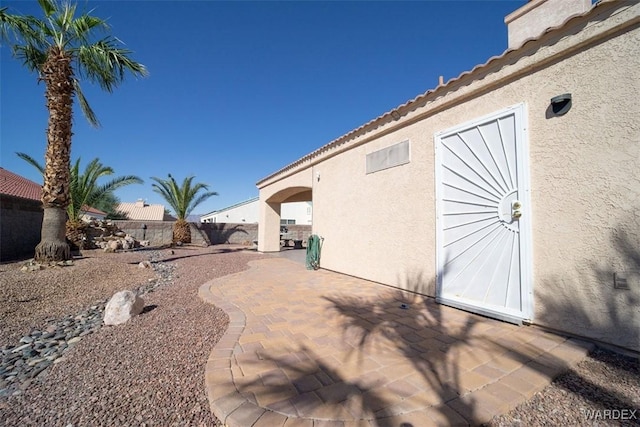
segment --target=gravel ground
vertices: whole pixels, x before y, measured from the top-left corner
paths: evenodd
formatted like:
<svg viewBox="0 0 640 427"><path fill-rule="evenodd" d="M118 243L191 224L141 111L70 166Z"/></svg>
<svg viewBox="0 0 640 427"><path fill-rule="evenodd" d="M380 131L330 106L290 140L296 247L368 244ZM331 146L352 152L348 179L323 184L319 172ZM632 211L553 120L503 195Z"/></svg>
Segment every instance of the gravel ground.
<svg viewBox="0 0 640 427"><path fill-rule="evenodd" d="M558 377L542 391L507 414L494 418L490 424L491 427L524 426L640 426L640 365L637 358L632 358L601 349L597 349L573 369Z"/></svg>
<svg viewBox="0 0 640 427"><path fill-rule="evenodd" d="M0 264L0 346L14 343L32 327L44 324L45 320L58 318L78 311L123 289L132 289L148 281L156 276L152 270L139 268L138 263L149 258L147 251L140 251L125 253L107 253L96 251L83 251L83 257L74 259L74 266L47 268L43 270L28 272L19 271L25 262Z"/></svg>
<svg viewBox="0 0 640 427"><path fill-rule="evenodd" d="M248 261L264 257L235 247L215 246L207 248L186 247L156 252L161 262L175 266L171 283L145 295L146 311L124 325L102 328L82 339L20 395L0 398L0 426L59 426L68 427L91 426L220 426L211 413L204 388L203 372L208 355L226 329L229 318L220 309L204 303L197 296L198 287L209 280L244 270ZM150 252L144 251L112 254L85 250L83 258L74 260L74 265L31 272L18 271L24 263L0 264L0 345L15 344L20 337L49 319L76 312L123 289L135 289L146 284L156 276L152 270L138 268L138 262L150 259ZM489 426L567 426L640 425L640 368L637 360L602 350L597 350L571 371L561 376L541 392L509 413L493 419ZM608 420L606 410L627 410L627 412L610 412L609 417L627 415L628 420Z"/></svg>
<svg viewBox="0 0 640 427"><path fill-rule="evenodd" d="M49 368L21 395L0 399L0 425L19 426L215 426L220 425L211 413L204 388L204 369L208 355L226 329L229 319L223 311L200 300L197 294L198 287L212 279L244 270L248 262L262 256L235 248L205 248L187 247L161 251L161 261L176 265L172 284L161 287L145 296L146 312L123 325L112 327L103 327L95 333L86 336L64 356L62 361ZM14 298L0 300L3 318L14 309L19 309L21 319L5 319L11 331L3 336L3 340L18 338L43 319L109 297L118 290L136 288L148 281L149 270L136 270L139 262L148 258L144 251L119 254L103 254L98 251L85 251L86 259L77 261L74 266L26 273L17 271L21 264L3 264L0 276L0 289L14 289L10 295L20 295L18 303ZM18 279L22 293L16 293L12 282ZM30 305L34 308L34 317L29 317ZM46 301L56 309L44 308ZM91 270L100 270L102 274L93 274ZM24 329L18 334L20 324Z"/></svg>

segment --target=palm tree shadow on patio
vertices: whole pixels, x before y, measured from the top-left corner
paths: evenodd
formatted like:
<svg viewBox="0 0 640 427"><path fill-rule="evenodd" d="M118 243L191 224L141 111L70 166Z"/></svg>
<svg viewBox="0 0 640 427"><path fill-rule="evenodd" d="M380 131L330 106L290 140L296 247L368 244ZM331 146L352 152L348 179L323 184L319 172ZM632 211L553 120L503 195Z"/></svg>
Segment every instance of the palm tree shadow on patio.
<svg viewBox="0 0 640 427"><path fill-rule="evenodd" d="M489 326L477 315L456 316L460 311L441 306L431 299L414 293L424 294L427 289L433 289L433 281L425 280L421 273L403 279L405 290L390 288L376 296L348 291L323 296L328 303L329 319L338 319L342 334L340 342L346 350L339 353L342 360L327 358L303 343L296 343L295 356L262 354L262 360L270 360L287 373L284 379L278 370L253 382L241 385L239 390L249 396L253 387L266 388L268 394L293 393L286 398L299 410L312 415L324 406L346 401L351 416L357 419L375 419L378 426L398 426L398 420L389 417L405 413L402 405L393 399L393 394L405 392L396 385L405 385L409 393L412 386L411 377L399 372L397 378L381 378L375 375L393 372L393 365L376 367L366 372L371 378L341 369L340 362L350 366L365 366L370 355L385 353L400 356L413 367L413 373L436 394L431 400L423 402L429 409L423 412L443 425L456 425L464 421L476 424L484 421L482 414L483 403L474 398L459 362L461 357L470 357L461 347L466 345L476 351L492 352L520 363L524 371L536 372L538 378L552 379L563 372L574 378L560 384L567 392L580 394L586 388L596 391L584 397L598 404L591 396L605 396L608 403L619 409L638 409L635 400L592 383L571 371L562 353L574 345L581 347L580 343L564 343L559 353L545 351L538 341L550 339L560 343L563 338L521 327L520 331L531 336L532 342L515 342L512 336L501 336L493 326L504 322L488 319ZM588 318L593 311L570 298L556 299L557 295L542 295L537 298L545 299L545 309L552 313L560 313L592 325L596 324ZM615 295L609 292L601 303L611 312L610 324L599 326L605 336L629 319L616 303ZM640 268L640 253L627 235L618 235L614 243L628 266ZM613 272L594 265L591 273L610 284ZM334 405L334 419L341 419L339 405ZM269 408L278 412L277 402ZM401 396L404 401L415 396ZM405 423L403 427L411 427L412 423ZM327 379L317 383L318 377ZM635 298L630 291L628 298ZM390 384L395 380L396 387Z"/></svg>
<svg viewBox="0 0 640 427"><path fill-rule="evenodd" d="M355 344L349 357L356 357L362 360L365 352L375 351L376 342L386 341L390 349L401 356L410 363L435 395L435 399L429 402L440 414L438 418L452 425L460 423L463 419L444 404L464 394L459 366L456 360L459 356L458 348L469 341L477 321L473 316L456 317L448 316L445 308L431 299L419 294L425 294L427 289L434 288L434 280L426 281L421 273L415 273L404 280L403 290L398 289L386 292L383 298L360 298L347 296L325 297L332 305L332 309L341 316L344 338ZM456 409L467 418L474 415L474 403L472 399L466 401L459 401Z"/></svg>
<svg viewBox="0 0 640 427"><path fill-rule="evenodd" d="M360 380L349 381L336 369L325 363L313 350L302 344L295 353L301 360L292 360L291 355L271 356L263 355L262 359L274 362L280 369L271 371L257 379L245 383L237 384L240 393L246 398L258 405L258 401L253 392L256 388L260 389L263 396L292 396L281 400L275 399L271 402L263 404L267 409L297 418L338 420L351 418L358 419L371 419L375 413L390 405L385 396L374 391L368 391ZM381 427L399 427L384 419L376 424ZM401 427L418 427L404 422ZM343 401L350 401L344 409L340 405ZM291 404L296 408L295 414L291 414Z"/></svg>
<svg viewBox="0 0 640 427"><path fill-rule="evenodd" d="M343 294L323 297L330 303L328 310L331 319L338 317L342 330L341 343L346 352L338 352L343 359L319 357L313 348L297 343L297 351L284 355L260 354L261 362L270 361L280 368L253 381L239 385L239 391L252 400L251 390L257 387L264 393L276 396L292 392L292 384L296 391L281 407L279 401L267 406L277 412L292 403L299 412L295 415L307 418L324 418L328 415L336 419L375 419L375 425L383 427L419 427L412 421L401 421L403 416L419 409L430 407L429 415L441 424L457 425L466 421L445 403L458 397L462 389L458 365L451 360L457 358L457 347L468 340L477 320L472 317L449 316L443 313L443 308L427 298L421 297L409 291L387 289L378 297L360 297ZM423 289L425 284L421 274L406 279L405 289ZM455 406L468 417L475 412L473 399L468 399ZM399 363L409 371L394 373ZM429 390L421 390L419 383L428 385ZM419 373L419 379L409 372ZM286 378L282 378L282 371L286 371ZM370 368L359 369L368 364Z"/></svg>

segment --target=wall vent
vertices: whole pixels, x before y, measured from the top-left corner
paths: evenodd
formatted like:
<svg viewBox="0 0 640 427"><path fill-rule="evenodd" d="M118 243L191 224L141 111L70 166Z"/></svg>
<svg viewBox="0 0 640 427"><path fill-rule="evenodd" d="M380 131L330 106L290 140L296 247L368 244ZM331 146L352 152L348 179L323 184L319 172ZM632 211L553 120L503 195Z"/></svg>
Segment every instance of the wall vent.
<svg viewBox="0 0 640 427"><path fill-rule="evenodd" d="M410 141L408 140L393 145L371 153L367 154L366 159L366 173L368 174L409 163L410 161Z"/></svg>

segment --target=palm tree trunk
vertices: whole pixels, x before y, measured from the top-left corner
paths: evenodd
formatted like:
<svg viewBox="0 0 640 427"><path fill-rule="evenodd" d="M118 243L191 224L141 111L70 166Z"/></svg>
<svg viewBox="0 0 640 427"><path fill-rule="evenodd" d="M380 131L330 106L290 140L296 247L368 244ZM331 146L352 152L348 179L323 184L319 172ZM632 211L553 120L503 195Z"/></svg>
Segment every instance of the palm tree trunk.
<svg viewBox="0 0 640 427"><path fill-rule="evenodd" d="M179 219L174 223L173 234L173 242L175 243L179 242L184 243L191 243L191 237L190 224L184 220Z"/></svg>
<svg viewBox="0 0 640 427"><path fill-rule="evenodd" d="M66 242L65 233L65 226L67 218L67 214L66 210L62 208L49 206L44 208L44 214L42 226L41 239L40 243L36 246L35 259L40 262L58 261L71 259L70 248Z"/></svg>
<svg viewBox="0 0 640 427"><path fill-rule="evenodd" d="M71 59L64 51L56 47L52 47L47 54L47 58L41 70L41 78L45 81L46 87L45 95L49 114L47 133L47 148L45 156L45 169L42 196L44 215L42 227L41 242L37 245L35 253L35 260L42 262L67 260L71 258L69 245L65 241L65 225L67 217L66 209L70 202L70 162L73 89Z"/></svg>

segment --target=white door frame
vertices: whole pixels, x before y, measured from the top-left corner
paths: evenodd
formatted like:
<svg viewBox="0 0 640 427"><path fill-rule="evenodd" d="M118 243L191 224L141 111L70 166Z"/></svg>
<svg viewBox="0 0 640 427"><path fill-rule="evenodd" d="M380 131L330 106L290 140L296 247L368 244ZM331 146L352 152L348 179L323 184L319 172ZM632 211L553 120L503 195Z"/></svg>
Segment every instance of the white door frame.
<svg viewBox="0 0 640 427"><path fill-rule="evenodd" d="M464 123L434 134L435 157L436 211L436 302L517 324L533 320L532 246L531 237L531 210L527 109L525 103L521 103L496 112ZM520 266L521 312L514 312L507 309L497 311L488 307L483 307L464 300L449 296L443 296L443 270L445 261L443 255L443 213L442 199L443 169L442 138L450 135L513 114L515 121L516 160L517 168L518 196L523 205L522 216L519 220Z"/></svg>

